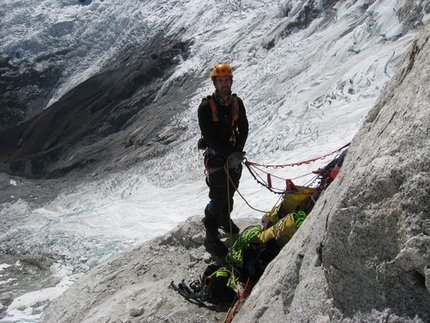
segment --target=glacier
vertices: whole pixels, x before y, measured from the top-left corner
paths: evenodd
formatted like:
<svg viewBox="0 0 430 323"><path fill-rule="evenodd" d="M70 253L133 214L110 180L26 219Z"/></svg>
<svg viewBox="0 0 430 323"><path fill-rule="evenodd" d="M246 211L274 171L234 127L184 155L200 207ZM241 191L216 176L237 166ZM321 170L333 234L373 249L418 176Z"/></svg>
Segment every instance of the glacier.
<svg viewBox="0 0 430 323"><path fill-rule="evenodd" d="M420 27L427 22L430 12L428 1L415 2L394 0L384 1L293 1L181 1L174 0L117 2L105 0L17 1L4 0L0 9L0 48L2 56L13 66L29 66L42 71L55 64L57 80L43 106L34 106L23 114L28 118L48 108L74 87L115 63L120 53L134 50L160 33L166 38L180 37L184 40L192 40L190 55L186 60L178 52L179 62L172 76L167 79L155 100L168 95L170 89L178 86L178 80L202 79L190 97L183 97L185 109L171 119L172 128L187 129L173 144L166 155L156 156L141 163L88 179L78 185L73 185L67 180L33 180L1 173L2 197L0 214L4 227L1 232L2 253L36 253L54 255L55 260L50 269L58 281L57 285L24 294L0 308L5 313L0 322L36 322L41 313L40 304L52 299L90 269L113 258L118 252L143 243L166 232L189 217L201 214L207 199L201 155L195 145L199 136L196 109L201 98L213 91L209 78L210 67L222 61L230 63L234 69L233 90L244 99L250 123L250 134L245 151L248 160L266 164L281 164L305 161L333 152L352 140L381 91L397 70ZM233 218L257 217L261 215L248 207L247 200L257 209L268 210L278 202L279 197L261 187L244 171L239 192L246 197L246 202L236 195ZM305 184L315 176L311 172L326 164L327 158L299 166L274 169L274 175L291 179L298 184ZM1 278L9 265L0 265Z"/></svg>

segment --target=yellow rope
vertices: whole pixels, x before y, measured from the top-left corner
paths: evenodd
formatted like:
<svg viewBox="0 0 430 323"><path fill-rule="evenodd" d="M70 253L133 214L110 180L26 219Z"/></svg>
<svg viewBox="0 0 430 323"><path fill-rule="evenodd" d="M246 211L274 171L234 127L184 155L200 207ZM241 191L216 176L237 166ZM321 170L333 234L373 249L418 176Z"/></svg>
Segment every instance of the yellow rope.
<svg viewBox="0 0 430 323"><path fill-rule="evenodd" d="M241 193L235 185L233 181L230 176L228 168L228 163L226 163L224 167L227 175L227 185L228 195L229 193L229 182L231 183L235 190L247 205L252 209L258 212L263 213L267 213L267 211L261 210L258 209L250 205L249 203ZM229 203L230 205L230 200ZM230 211L230 208L229 209Z"/></svg>
<svg viewBox="0 0 430 323"><path fill-rule="evenodd" d="M271 213L274 211L282 199L284 197L280 195L277 201L273 206L270 211L268 211L260 210L250 205L249 203L241 193L235 185L233 181L230 176L229 171L228 164L226 161L224 168L225 172L227 175L227 184L228 204L228 210L229 220L231 220L230 215L230 205L229 186L229 182L231 183L235 190L239 195L242 199L251 209L264 214ZM230 235L232 235L231 221L230 224Z"/></svg>

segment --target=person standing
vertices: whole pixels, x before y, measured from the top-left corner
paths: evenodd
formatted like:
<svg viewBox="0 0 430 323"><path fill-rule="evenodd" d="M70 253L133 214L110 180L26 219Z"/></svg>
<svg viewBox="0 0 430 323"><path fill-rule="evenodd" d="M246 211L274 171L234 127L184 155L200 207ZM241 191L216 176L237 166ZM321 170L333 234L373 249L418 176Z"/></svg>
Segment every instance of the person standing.
<svg viewBox="0 0 430 323"><path fill-rule="evenodd" d="M239 229L230 218L230 214L233 209L233 196L239 185L239 181L242 173L242 163L245 153L244 146L248 136L248 122L243 102L236 94L232 93L233 75L230 65L226 64L216 64L211 73L211 77L215 90L213 94L203 99L198 109L198 118L204 146L199 148L205 148L204 159L207 177L206 182L209 187L209 203L205 206L203 222L206 232L204 244L208 252L217 258L224 259L228 252L228 248L221 242L218 236L218 228L234 234L239 233Z"/></svg>

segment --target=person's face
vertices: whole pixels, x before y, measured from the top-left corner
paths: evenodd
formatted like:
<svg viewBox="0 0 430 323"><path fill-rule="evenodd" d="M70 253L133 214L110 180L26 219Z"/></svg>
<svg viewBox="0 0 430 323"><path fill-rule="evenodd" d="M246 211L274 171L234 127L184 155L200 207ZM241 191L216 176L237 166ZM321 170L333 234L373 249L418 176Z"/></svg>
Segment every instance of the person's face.
<svg viewBox="0 0 430 323"><path fill-rule="evenodd" d="M228 76L219 76L215 78L215 80L214 84L216 89L221 95L228 96L231 94L232 79Z"/></svg>

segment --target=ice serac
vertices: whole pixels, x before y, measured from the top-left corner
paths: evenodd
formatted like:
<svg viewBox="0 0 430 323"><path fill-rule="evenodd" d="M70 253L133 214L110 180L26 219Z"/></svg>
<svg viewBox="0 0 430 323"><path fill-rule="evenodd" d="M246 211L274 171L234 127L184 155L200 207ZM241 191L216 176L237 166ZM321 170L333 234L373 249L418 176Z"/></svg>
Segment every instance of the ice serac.
<svg viewBox="0 0 430 323"><path fill-rule="evenodd" d="M312 212L293 238L269 266L234 318L234 322L428 322L430 318L430 258L430 201L428 197L430 182L429 146L430 102L429 84L430 24L427 24L413 43L401 69L383 91L362 127L353 140L339 175L318 201ZM223 321L226 309L200 307L187 301L168 288L170 280L194 277L201 271L204 257L201 246L202 222L196 217L189 220L163 237L158 238L138 248L119 255L115 260L95 268L47 307L41 318L40 323L56 322L208 322Z"/></svg>
<svg viewBox="0 0 430 323"><path fill-rule="evenodd" d="M430 56L430 25L428 24L413 44L400 71L381 94L376 104L369 113L363 126L354 138L339 176L324 194L300 230L266 271L234 322L428 322L430 318L430 277L429 273L430 259L430 203L429 199L430 177L429 149L430 95L427 86L430 80L430 68L428 64Z"/></svg>

